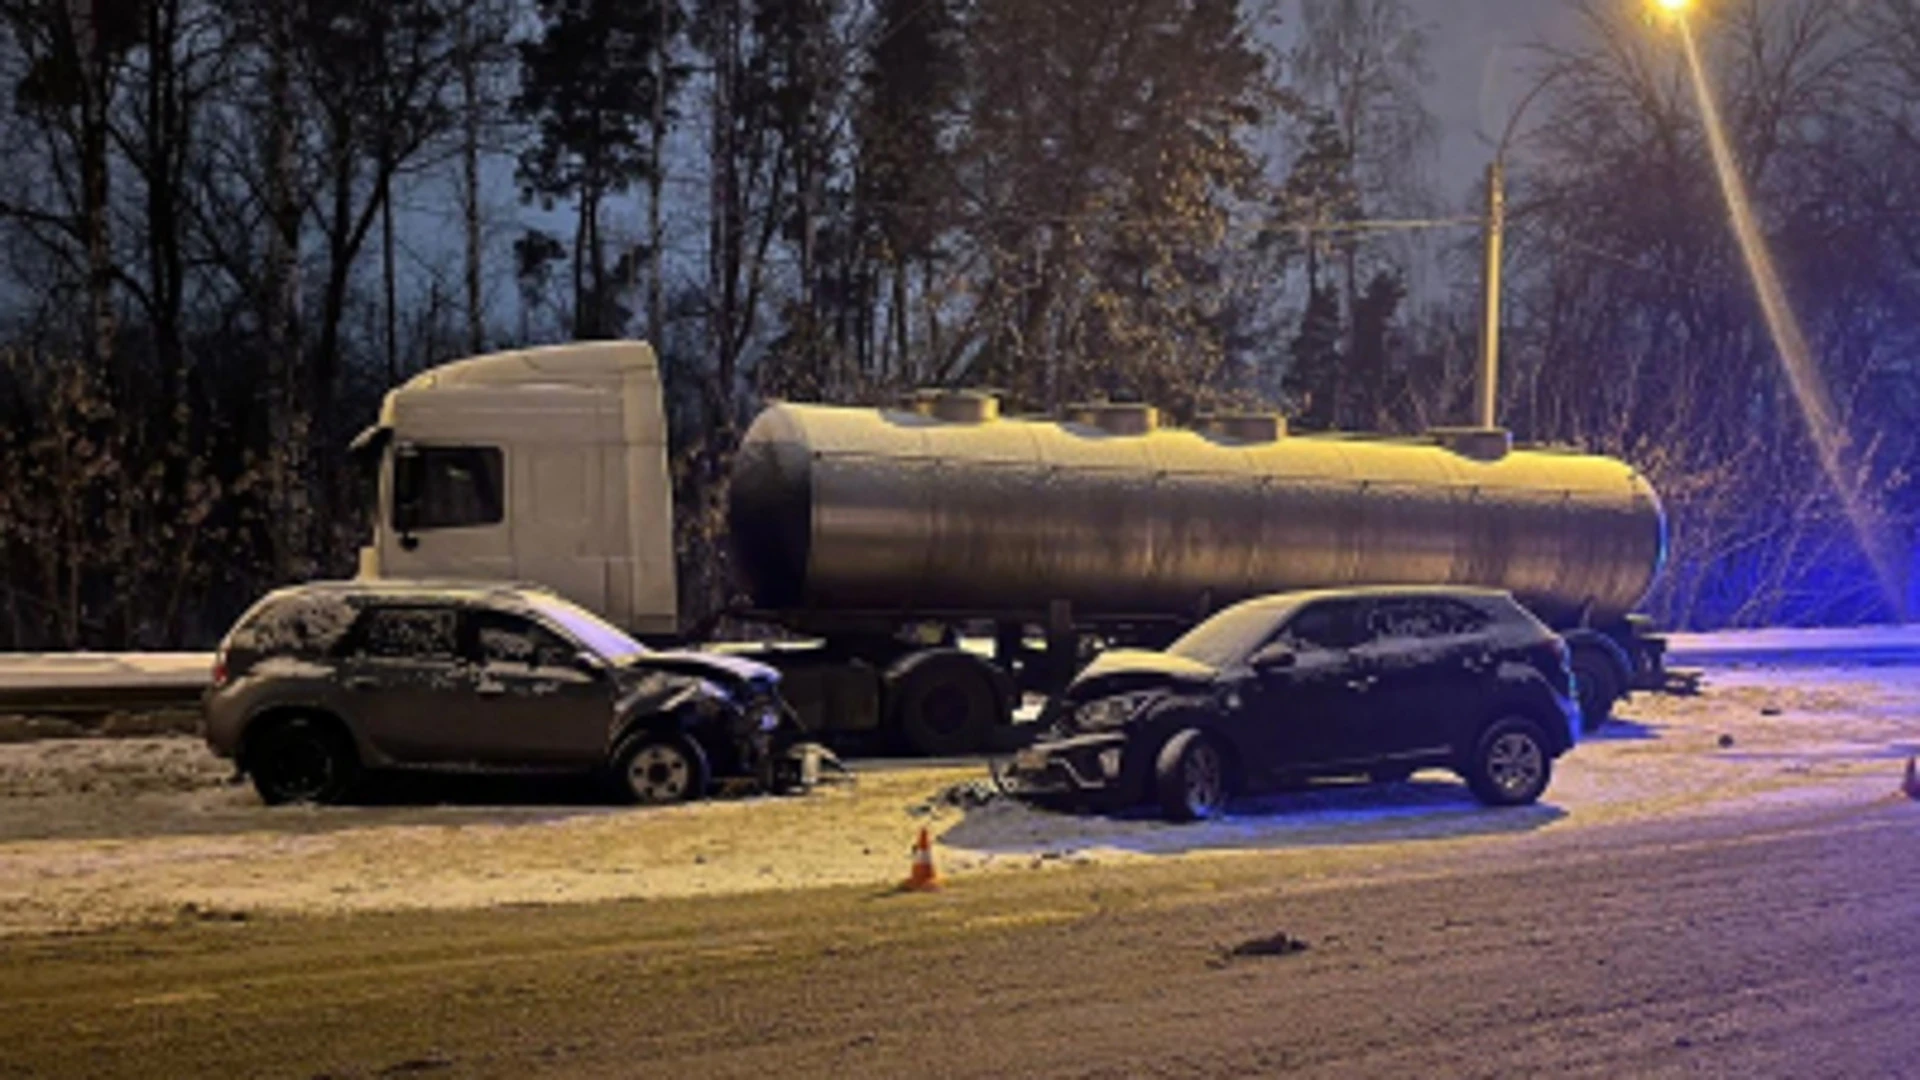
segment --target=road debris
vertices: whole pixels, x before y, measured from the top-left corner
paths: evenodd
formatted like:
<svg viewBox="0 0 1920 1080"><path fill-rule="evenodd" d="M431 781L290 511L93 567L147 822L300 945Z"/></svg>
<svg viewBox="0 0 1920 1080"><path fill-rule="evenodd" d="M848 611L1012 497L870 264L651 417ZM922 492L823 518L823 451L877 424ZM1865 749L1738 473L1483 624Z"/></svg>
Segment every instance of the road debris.
<svg viewBox="0 0 1920 1080"><path fill-rule="evenodd" d="M1303 939L1294 937L1283 930L1270 935L1250 939L1228 948L1219 948L1217 957L1212 966L1225 967L1235 959L1258 958L1274 958L1294 955L1308 950L1309 944Z"/></svg>

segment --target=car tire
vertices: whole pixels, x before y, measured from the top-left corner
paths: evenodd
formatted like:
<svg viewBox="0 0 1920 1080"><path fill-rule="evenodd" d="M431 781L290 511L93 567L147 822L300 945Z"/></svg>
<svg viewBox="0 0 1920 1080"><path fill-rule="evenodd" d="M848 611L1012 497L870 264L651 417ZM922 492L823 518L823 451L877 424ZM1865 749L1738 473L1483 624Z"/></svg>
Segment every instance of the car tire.
<svg viewBox="0 0 1920 1080"><path fill-rule="evenodd" d="M1620 695L1619 682L1611 661L1589 648L1575 652L1571 667L1576 683L1578 701L1581 712L1581 729L1584 734L1596 732L1612 719L1612 710Z"/></svg>
<svg viewBox="0 0 1920 1080"><path fill-rule="evenodd" d="M1168 820L1182 823L1216 818L1224 812L1230 792L1230 771L1226 754L1216 741L1197 729L1186 729L1173 736L1162 748L1155 762L1155 792L1162 812Z"/></svg>
<svg viewBox="0 0 1920 1080"><path fill-rule="evenodd" d="M706 756L692 740L678 735L653 734L638 736L628 741L615 756L612 777L616 794L624 801L639 805L658 805L697 800L705 795L711 777Z"/></svg>
<svg viewBox="0 0 1920 1080"><path fill-rule="evenodd" d="M991 678L979 662L960 656L932 657L910 669L890 687L893 702L891 712L894 727L909 749L922 756L944 757L985 751L1003 710Z"/></svg>
<svg viewBox="0 0 1920 1080"><path fill-rule="evenodd" d="M335 723L323 717L302 715L271 720L248 740L246 755L247 771L260 798L268 805L339 802L346 797L359 779L360 763L350 738Z"/></svg>
<svg viewBox="0 0 1920 1080"><path fill-rule="evenodd" d="M1478 740L1471 760L1464 771L1464 776L1475 797L1485 804L1493 806L1519 806L1536 802L1551 781L1552 761L1548 740L1538 723L1522 717L1508 717L1491 724Z"/></svg>

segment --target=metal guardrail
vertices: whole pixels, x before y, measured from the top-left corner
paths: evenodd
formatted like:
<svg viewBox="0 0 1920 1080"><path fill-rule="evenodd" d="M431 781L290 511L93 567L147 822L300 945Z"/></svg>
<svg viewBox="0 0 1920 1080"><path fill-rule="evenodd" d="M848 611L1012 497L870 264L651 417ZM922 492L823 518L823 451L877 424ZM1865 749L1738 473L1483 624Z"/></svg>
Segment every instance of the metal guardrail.
<svg viewBox="0 0 1920 1080"><path fill-rule="evenodd" d="M70 715L199 708L200 700L211 679L212 653L146 653L124 654L78 653L52 654L0 653L0 714Z"/></svg>

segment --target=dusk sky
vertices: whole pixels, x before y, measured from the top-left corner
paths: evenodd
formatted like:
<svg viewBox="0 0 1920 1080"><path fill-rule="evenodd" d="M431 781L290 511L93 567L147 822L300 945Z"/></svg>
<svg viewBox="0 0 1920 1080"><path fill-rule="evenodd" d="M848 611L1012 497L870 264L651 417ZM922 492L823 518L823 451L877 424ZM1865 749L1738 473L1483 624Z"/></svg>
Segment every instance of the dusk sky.
<svg viewBox="0 0 1920 1080"><path fill-rule="evenodd" d="M1475 133L1482 130L1497 138L1515 101L1527 89L1525 46L1545 39L1564 38L1576 22L1564 0L1415 0L1413 5L1434 27L1432 108L1443 125L1440 171L1451 195L1465 193L1488 161L1491 149Z"/></svg>

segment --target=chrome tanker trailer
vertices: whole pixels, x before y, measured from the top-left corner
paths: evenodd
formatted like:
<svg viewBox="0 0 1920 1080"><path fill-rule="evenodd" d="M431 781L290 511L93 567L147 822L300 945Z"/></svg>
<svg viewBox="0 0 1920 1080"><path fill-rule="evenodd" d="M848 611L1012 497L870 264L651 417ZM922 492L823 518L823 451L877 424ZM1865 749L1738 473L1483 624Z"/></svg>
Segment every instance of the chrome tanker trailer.
<svg viewBox="0 0 1920 1080"><path fill-rule="evenodd" d="M786 672L786 691L817 730L895 731L918 750L941 753L981 748L1006 724L1022 692L1053 689L1093 647L1163 642L1222 606L1264 592L1356 584L1475 584L1507 588L1569 639L1590 716L1601 716L1628 690L1662 685L1661 644L1632 613L1661 571L1666 523L1655 491L1631 466L1599 456L1512 448L1503 433L1459 431L1406 440L1289 436L1278 417L1212 417L1178 430L1145 405L1088 405L1051 418L1004 418L991 394L935 391L878 410L775 403L755 418L736 456L727 509L735 572L753 604L732 614L780 629L797 640L751 644ZM380 424L358 444L377 465L382 509L362 573L511 579L546 583L650 637L677 634L670 497L657 366L644 343L592 343L473 358L426 373L388 395ZM992 640L991 655L962 641Z"/></svg>

